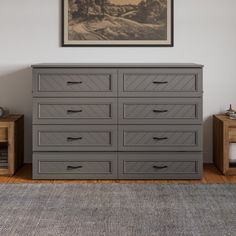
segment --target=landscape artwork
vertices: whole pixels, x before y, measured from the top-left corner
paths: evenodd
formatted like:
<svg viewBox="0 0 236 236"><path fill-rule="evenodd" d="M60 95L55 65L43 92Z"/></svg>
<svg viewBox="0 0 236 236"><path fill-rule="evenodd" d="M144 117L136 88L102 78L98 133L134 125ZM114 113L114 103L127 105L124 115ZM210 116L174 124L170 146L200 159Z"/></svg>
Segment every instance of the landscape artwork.
<svg viewBox="0 0 236 236"><path fill-rule="evenodd" d="M173 46L173 0L63 0L63 46L110 46L123 46Z"/></svg>

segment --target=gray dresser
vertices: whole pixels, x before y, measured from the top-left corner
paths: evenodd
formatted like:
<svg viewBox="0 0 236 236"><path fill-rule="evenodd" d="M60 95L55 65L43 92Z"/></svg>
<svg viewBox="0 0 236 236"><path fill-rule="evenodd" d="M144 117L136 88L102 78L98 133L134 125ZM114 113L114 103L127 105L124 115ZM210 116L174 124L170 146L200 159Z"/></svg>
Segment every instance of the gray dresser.
<svg viewBox="0 0 236 236"><path fill-rule="evenodd" d="M198 179L202 177L202 66L195 64L41 64L33 66L33 179Z"/></svg>

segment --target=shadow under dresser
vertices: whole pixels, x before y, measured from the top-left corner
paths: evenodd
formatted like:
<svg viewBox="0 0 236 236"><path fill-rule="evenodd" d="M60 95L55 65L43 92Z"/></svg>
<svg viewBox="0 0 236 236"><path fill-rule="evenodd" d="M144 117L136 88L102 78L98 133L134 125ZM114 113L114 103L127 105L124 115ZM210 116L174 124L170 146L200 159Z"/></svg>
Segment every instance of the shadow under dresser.
<svg viewBox="0 0 236 236"><path fill-rule="evenodd" d="M202 175L203 158L202 157L202 65L194 64L39 64L33 66L33 179L200 179Z"/></svg>

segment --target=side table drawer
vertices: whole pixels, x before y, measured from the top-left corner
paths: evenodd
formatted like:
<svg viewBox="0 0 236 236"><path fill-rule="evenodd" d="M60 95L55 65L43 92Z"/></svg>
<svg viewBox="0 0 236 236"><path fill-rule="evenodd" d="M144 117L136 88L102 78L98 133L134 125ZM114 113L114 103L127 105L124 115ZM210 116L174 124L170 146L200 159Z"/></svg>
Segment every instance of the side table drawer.
<svg viewBox="0 0 236 236"><path fill-rule="evenodd" d="M236 143L236 127L229 127L229 141L232 142Z"/></svg>
<svg viewBox="0 0 236 236"><path fill-rule="evenodd" d="M8 129L4 127L1 127L0 125L0 142L8 142Z"/></svg>
<svg viewBox="0 0 236 236"><path fill-rule="evenodd" d="M120 179L170 179L174 178L176 179L201 178L202 172L202 168L201 164L202 158L202 153L184 153L186 152L166 153L159 152L153 153L139 153L135 152L131 153L119 153L118 160L119 171L119 175Z"/></svg>
<svg viewBox="0 0 236 236"><path fill-rule="evenodd" d="M101 178L110 179L117 178L117 153L86 153L82 152L78 153L52 153L42 152L40 153L33 153L33 164L34 168L33 171L33 175L34 179L46 179L48 178L55 179L103 179Z"/></svg>

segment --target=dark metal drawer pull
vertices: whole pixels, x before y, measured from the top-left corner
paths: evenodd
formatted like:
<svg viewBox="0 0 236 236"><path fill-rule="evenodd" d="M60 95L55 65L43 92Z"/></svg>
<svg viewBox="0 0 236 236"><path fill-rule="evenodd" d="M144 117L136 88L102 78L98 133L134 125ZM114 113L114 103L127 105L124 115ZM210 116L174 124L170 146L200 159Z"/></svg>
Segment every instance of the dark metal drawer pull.
<svg viewBox="0 0 236 236"><path fill-rule="evenodd" d="M153 139L159 141L163 140L167 140L169 138L167 137L161 137L163 138L157 137L153 137Z"/></svg>
<svg viewBox="0 0 236 236"><path fill-rule="evenodd" d="M158 169L165 169L169 167L167 166L158 166L154 165L153 168Z"/></svg>
<svg viewBox="0 0 236 236"><path fill-rule="evenodd" d="M168 81L153 81L153 84L168 84Z"/></svg>
<svg viewBox="0 0 236 236"><path fill-rule="evenodd" d="M79 113L83 111L84 110L67 110L67 113L71 114L72 113Z"/></svg>
<svg viewBox="0 0 236 236"><path fill-rule="evenodd" d="M83 167L84 166L67 166L67 169L70 170L79 169Z"/></svg>
<svg viewBox="0 0 236 236"><path fill-rule="evenodd" d="M68 80L67 85L71 85L82 84L84 82L80 81L77 82L73 81L69 81Z"/></svg>
<svg viewBox="0 0 236 236"><path fill-rule="evenodd" d="M67 140L69 142L80 140L82 140L82 137L72 138L74 137L68 137Z"/></svg>
<svg viewBox="0 0 236 236"><path fill-rule="evenodd" d="M153 112L158 113L165 113L169 111L167 110L158 110L154 109Z"/></svg>

